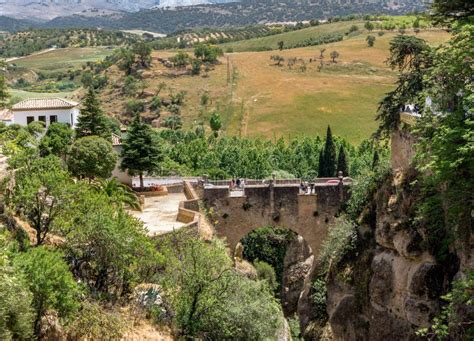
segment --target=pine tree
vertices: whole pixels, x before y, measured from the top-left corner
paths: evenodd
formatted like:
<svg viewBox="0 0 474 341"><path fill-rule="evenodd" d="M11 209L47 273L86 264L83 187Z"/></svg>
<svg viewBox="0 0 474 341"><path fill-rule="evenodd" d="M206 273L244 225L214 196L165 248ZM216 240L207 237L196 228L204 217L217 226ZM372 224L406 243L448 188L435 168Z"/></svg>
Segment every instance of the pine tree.
<svg viewBox="0 0 474 341"><path fill-rule="evenodd" d="M324 149L324 165L322 177L332 177L336 175L336 147L333 140L330 125L327 129L326 141Z"/></svg>
<svg viewBox="0 0 474 341"><path fill-rule="evenodd" d="M344 177L345 176L349 176L349 172L347 158L345 150L343 146L341 144L338 157L337 167L336 171L338 172L341 171Z"/></svg>
<svg viewBox="0 0 474 341"><path fill-rule="evenodd" d="M110 141L111 137L111 131L108 120L100 106L100 102L94 90L90 87L83 101L83 103L76 127L76 134L78 138L88 136L99 136Z"/></svg>
<svg viewBox="0 0 474 341"><path fill-rule="evenodd" d="M122 159L120 167L123 171L127 171L130 175L134 176L138 175L140 178L140 187L144 188L143 177L144 174L151 174L158 170L159 166L163 159L163 157L161 145L156 135L151 126L143 122L142 121L138 113L128 128L127 134L123 142L121 155Z"/></svg>
<svg viewBox="0 0 474 341"><path fill-rule="evenodd" d="M0 109L3 109L7 107L10 96L10 94L9 94L6 82L5 77L4 75L0 74Z"/></svg>
<svg viewBox="0 0 474 341"><path fill-rule="evenodd" d="M322 177L324 176L325 168L324 154L324 150L323 147L320 151L319 157L318 172L318 177Z"/></svg>

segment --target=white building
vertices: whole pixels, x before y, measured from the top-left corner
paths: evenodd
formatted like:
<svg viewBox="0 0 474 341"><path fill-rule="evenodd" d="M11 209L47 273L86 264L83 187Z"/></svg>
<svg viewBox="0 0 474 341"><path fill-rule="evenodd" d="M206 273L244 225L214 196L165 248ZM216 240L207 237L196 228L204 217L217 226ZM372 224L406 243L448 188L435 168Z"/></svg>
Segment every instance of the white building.
<svg viewBox="0 0 474 341"><path fill-rule="evenodd" d="M34 121L43 121L47 127L52 123L57 122L64 123L74 128L77 122L80 111L78 107L78 103L68 100L57 98L47 98L43 99L30 99L24 100L14 105L11 110L12 118L10 122L4 121L7 124L12 124L27 125Z"/></svg>

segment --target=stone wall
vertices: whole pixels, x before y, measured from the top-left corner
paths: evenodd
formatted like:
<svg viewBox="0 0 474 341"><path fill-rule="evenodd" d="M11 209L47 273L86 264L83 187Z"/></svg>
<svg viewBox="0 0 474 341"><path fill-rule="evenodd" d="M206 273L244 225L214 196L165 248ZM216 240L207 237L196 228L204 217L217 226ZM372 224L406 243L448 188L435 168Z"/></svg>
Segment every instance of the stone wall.
<svg viewBox="0 0 474 341"><path fill-rule="evenodd" d="M416 140L406 127L401 127L394 131L391 136L391 165L393 170L399 170L408 169L410 165L412 159L415 153L414 147Z"/></svg>

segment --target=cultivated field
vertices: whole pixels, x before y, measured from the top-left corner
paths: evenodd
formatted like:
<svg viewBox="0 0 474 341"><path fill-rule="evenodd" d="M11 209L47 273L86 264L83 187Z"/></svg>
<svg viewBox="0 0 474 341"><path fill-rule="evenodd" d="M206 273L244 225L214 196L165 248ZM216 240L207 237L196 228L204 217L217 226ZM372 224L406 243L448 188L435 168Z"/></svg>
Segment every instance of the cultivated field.
<svg viewBox="0 0 474 341"><path fill-rule="evenodd" d="M19 67L22 67L30 69L34 71L50 72L59 71L66 71L69 69L74 69L80 67L83 63L96 61L102 59L111 54L114 50L105 48L89 47L91 48L72 48L58 49L44 53L25 57L16 60L12 62Z"/></svg>

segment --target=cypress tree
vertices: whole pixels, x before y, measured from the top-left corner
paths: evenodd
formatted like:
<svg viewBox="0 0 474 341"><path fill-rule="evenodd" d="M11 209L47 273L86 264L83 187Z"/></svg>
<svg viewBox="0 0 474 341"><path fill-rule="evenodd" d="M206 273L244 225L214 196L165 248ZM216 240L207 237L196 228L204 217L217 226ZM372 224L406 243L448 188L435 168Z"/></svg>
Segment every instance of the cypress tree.
<svg viewBox="0 0 474 341"><path fill-rule="evenodd" d="M325 166L324 154L324 150L325 149L321 148L319 156L318 173L318 177L322 177L324 176Z"/></svg>
<svg viewBox="0 0 474 341"><path fill-rule="evenodd" d="M376 149L373 155L372 168L373 170L378 166L379 162L379 155L377 150Z"/></svg>
<svg viewBox="0 0 474 341"><path fill-rule="evenodd" d="M136 115L133 121L129 126L122 145L122 150L121 154L122 160L120 167L123 171L127 171L130 175L134 176L138 175L140 178L140 187L144 188L143 179L143 174L151 174L157 171L163 159L161 144L151 126L143 122L139 114Z"/></svg>
<svg viewBox="0 0 474 341"><path fill-rule="evenodd" d="M324 155L323 159L324 159L323 177L332 177L336 175L336 147L333 140L330 126L328 125L325 145L324 150Z"/></svg>
<svg viewBox="0 0 474 341"><path fill-rule="evenodd" d="M337 172L342 171L344 177L345 176L349 176L349 170L348 166L347 157L343 145L341 145L340 148L338 157L337 168Z"/></svg>
<svg viewBox="0 0 474 341"><path fill-rule="evenodd" d="M76 135L78 138L88 136L99 136L109 141L111 140L111 131L108 120L100 106L100 102L95 91L90 87L83 101L83 103L76 127Z"/></svg>

